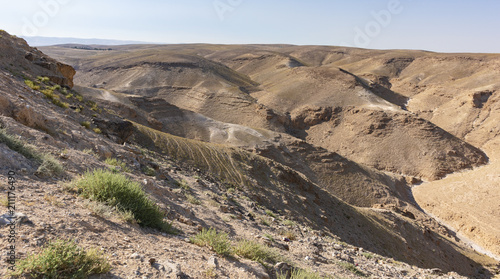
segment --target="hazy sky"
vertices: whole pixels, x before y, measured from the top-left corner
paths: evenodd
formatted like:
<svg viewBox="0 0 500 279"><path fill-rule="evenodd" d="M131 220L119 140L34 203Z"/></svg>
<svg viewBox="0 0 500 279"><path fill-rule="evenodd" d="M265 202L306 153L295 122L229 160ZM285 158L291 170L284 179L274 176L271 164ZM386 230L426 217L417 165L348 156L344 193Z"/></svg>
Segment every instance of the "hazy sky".
<svg viewBox="0 0 500 279"><path fill-rule="evenodd" d="M321 0L314 1L282 0L271 1L257 0L119 0L27 0L15 1L1 0L0 28L19 36L39 36L92 38L130 40L165 43L279 43L309 45L339 45L388 49L402 48L409 49L421 49L446 52L500 52L500 0L463 1L449 0Z"/></svg>

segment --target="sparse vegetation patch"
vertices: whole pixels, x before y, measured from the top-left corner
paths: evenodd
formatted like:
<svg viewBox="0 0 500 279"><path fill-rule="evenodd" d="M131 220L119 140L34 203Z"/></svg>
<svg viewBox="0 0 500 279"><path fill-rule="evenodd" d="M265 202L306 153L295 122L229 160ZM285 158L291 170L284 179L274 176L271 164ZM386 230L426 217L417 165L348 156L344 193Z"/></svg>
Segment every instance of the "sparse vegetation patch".
<svg viewBox="0 0 500 279"><path fill-rule="evenodd" d="M168 232L173 232L171 225L163 221L163 214L160 209L146 194L138 183L132 181L123 175L104 170L95 170L91 172L87 172L79 179L75 182L76 186L83 197L96 201L102 202L109 206L114 207L121 211L130 211L133 215L136 221L142 226L156 228Z"/></svg>
<svg viewBox="0 0 500 279"><path fill-rule="evenodd" d="M37 172L42 174L51 176L55 175L59 175L63 172L63 168L61 165L52 155L39 152L36 148L32 146L27 144L13 136L7 133L4 129L0 129L0 142L6 144L10 149L19 153L28 159L32 159L36 162L40 164Z"/></svg>
<svg viewBox="0 0 500 279"><path fill-rule="evenodd" d="M111 266L104 255L98 249L84 249L76 245L74 242L65 240L56 240L47 244L40 253L31 255L17 263L17 269L12 275L18 278L22 276L27 276L30 278L86 278L92 274L100 274L110 272Z"/></svg>
<svg viewBox="0 0 500 279"><path fill-rule="evenodd" d="M220 255L225 256L229 256L231 253L231 244L227 234L222 232L218 233L215 229L212 228L208 229L204 229L195 236L190 238L191 242L199 246L206 246L211 248L215 252Z"/></svg>
<svg viewBox="0 0 500 279"><path fill-rule="evenodd" d="M273 264L277 262L283 260L279 253L273 249L256 242L248 240L240 240L236 245L234 249L235 254L248 259L262 263L268 262Z"/></svg>

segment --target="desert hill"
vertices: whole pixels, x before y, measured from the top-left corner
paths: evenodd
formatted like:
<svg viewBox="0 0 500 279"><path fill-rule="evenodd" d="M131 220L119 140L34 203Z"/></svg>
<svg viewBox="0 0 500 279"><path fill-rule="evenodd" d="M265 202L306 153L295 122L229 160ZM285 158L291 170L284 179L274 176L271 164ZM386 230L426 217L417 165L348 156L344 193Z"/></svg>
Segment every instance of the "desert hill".
<svg viewBox="0 0 500 279"><path fill-rule="evenodd" d="M120 46L109 52L74 51L63 46L45 49L52 55L80 68L81 73L75 77L84 85L102 87L120 94L135 94L161 99L182 109L190 110L219 121L282 133L280 147L287 146L286 139L289 135L359 163L393 174L406 176L409 182L430 181L442 178L451 173L483 165L496 159L490 156L496 153L493 142L498 134L497 108L498 66L499 56L494 54L448 54L402 50L384 51L320 46L260 45L230 46L208 45L182 45L162 46L145 45L141 46ZM191 79L182 79L183 73L176 76L175 84L182 88L174 90L158 81L134 86L122 80L120 86L128 84L126 89L107 83L121 76L110 71L108 76L99 69L99 79L88 80L102 63L114 64L113 59L127 53L127 68L132 67L146 55L168 60L174 52L197 62L201 58L229 67L239 77L244 76L252 85L252 89L232 86L233 91L228 95L226 88L229 81L217 89L199 82L196 87L191 87ZM383 182L383 187L370 182L371 187L358 182L334 186L333 180L323 179L323 187L329 188L334 194L355 205L391 204L395 200L387 201L384 194L381 200L360 198L385 193L391 183ZM240 109L225 108L221 114L219 98L225 99L224 104L240 102L242 95L266 110L265 119L260 109L250 117ZM464 234L496 251L498 236L495 232L480 237L463 229ZM471 214L472 210L460 216L472 221L479 217L485 223L499 219L497 215ZM463 195L478 195L474 192L477 187L498 188L498 180L484 186L463 188ZM320 184L323 174L303 169L299 170ZM399 201L411 202L411 198L400 198L402 190L390 192L391 197L397 196ZM432 196L433 190L429 194L417 195L420 206L426 207L424 196ZM207 74L217 72L213 67L200 66ZM454 210L462 205L448 206L442 203L443 210ZM442 214L441 219L453 222L452 214ZM496 208L497 202L484 203L484 208ZM173 70L190 71L176 66L169 68L169 76ZM188 125L178 124L184 128L199 121L190 119ZM372 194L358 195L368 187ZM140 81L148 75L140 75L132 79ZM256 146L256 138L251 137L250 146ZM277 159L276 152L263 152ZM346 193L346 186L358 194ZM172 131L178 130L167 125L165 130ZM260 138L266 148L273 147ZM417 193L426 187L414 187ZM200 88L210 93L199 94ZM486 229L481 231L493 232L498 229ZM492 226L498 228L498 222L493 222ZM240 140L237 146L244 146Z"/></svg>
<svg viewBox="0 0 500 279"><path fill-rule="evenodd" d="M71 237L84 248L99 247L109 256L112 267L108 277L185 278L222 277L237 278L272 278L287 265L277 263L277 256L258 260L235 250L233 257L213 256L209 248L194 245L192 239L203 229L211 228L228 233L232 244L248 238L271 249L290 264L325 276L419 277L468 276L492 278L496 271L497 261L474 250L452 231L420 209L425 203L414 201L409 185L423 179L440 179L443 175L459 171L472 172L495 165L489 149L481 150L459 135L445 130L409 111L396 101L403 97L364 82L352 69L335 67L332 63L340 60L335 48L308 47L251 45L245 46L185 45L163 46L119 46L85 49L62 46L41 49L61 63L28 46L23 40L1 31L0 43L2 136L2 170L15 170L18 183L17 211L27 214L18 228L19 240L27 245L18 247L20 259L43 248L43 241ZM108 169L138 183L179 232L175 235L139 225L102 204L88 201L70 184L91 169ZM381 156L380 149L364 159L360 154L402 138L390 156ZM417 159L396 161L408 149ZM328 127L335 135L346 134L335 141L324 135ZM480 228L486 237L492 237L494 230ZM47 155L29 157L33 152ZM424 195L430 206L432 196ZM491 96L482 106L489 107ZM6 262L1 262L2 271L6 270ZM20 148L30 143L37 147ZM348 143L347 150L338 147Z"/></svg>

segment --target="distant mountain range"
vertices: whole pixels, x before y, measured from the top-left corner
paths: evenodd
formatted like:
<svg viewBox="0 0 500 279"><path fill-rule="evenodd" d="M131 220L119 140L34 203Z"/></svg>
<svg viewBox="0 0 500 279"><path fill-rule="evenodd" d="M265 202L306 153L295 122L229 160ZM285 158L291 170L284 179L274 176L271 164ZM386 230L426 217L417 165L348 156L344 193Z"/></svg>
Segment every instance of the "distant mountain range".
<svg viewBox="0 0 500 279"><path fill-rule="evenodd" d="M115 45L138 44L148 44L148 42L135 41L121 40L99 39L93 38L88 39L80 38L51 37L45 37L37 36L33 37L23 36L22 38L26 40L30 46L47 46L63 44L72 44L95 45Z"/></svg>

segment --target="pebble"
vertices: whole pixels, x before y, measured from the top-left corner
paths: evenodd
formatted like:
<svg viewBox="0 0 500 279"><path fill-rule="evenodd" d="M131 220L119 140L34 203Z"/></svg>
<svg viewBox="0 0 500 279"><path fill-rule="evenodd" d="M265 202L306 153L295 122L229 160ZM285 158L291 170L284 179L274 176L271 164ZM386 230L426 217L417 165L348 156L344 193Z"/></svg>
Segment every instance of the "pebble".
<svg viewBox="0 0 500 279"><path fill-rule="evenodd" d="M137 253L134 253L130 255L129 258L134 259L138 259L142 257Z"/></svg>

